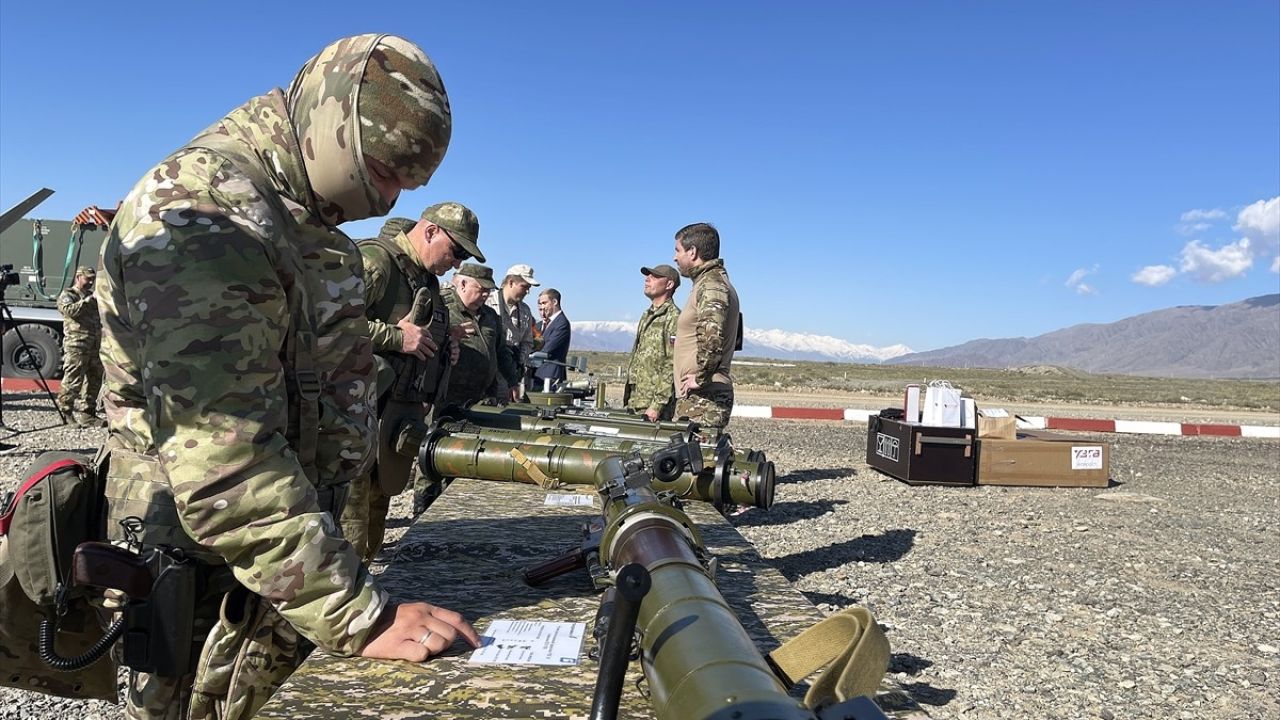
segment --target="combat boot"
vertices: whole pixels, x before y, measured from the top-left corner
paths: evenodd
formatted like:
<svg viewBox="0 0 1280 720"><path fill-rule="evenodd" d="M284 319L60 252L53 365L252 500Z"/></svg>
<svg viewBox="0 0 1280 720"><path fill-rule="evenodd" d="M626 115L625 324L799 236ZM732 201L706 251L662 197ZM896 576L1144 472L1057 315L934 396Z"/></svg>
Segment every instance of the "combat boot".
<svg viewBox="0 0 1280 720"><path fill-rule="evenodd" d="M82 428L104 428L106 424L104 419L91 412L75 412L74 418L77 425Z"/></svg>

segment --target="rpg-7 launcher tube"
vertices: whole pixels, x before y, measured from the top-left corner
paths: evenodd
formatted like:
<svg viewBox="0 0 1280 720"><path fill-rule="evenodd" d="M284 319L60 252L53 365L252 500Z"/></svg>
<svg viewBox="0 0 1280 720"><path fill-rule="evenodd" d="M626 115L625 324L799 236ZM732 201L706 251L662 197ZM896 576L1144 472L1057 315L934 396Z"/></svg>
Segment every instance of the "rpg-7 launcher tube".
<svg viewBox="0 0 1280 720"><path fill-rule="evenodd" d="M636 425L563 415L550 419L533 415L504 414L469 410L465 420L449 424L450 429L481 434L492 431L525 433L533 443L542 444L567 445L581 448L615 450L622 447L642 451L659 449L668 445L674 434L698 440L708 465L721 453L732 452L737 463L761 463L767 459L762 451L734 449L727 434L723 434L712 440L710 444L691 430L665 432L651 425Z"/></svg>
<svg viewBox="0 0 1280 720"><path fill-rule="evenodd" d="M628 486L624 459L614 455L599 465L596 484L604 504L605 528L600 548L601 562L616 569L634 562L650 570L651 588L641 601L636 627L640 632L641 663L648 682L655 717L659 720L707 720L714 717L747 720L814 720L814 713L788 695L717 588L698 556L703 545L694 525L684 513L659 500L653 490L644 485Z"/></svg>
<svg viewBox="0 0 1280 720"><path fill-rule="evenodd" d="M652 446L634 446L630 441L615 441L609 449L597 447L577 447L567 444L541 444L539 434L487 430L478 433L456 432L446 424L437 424L423 444L419 456L419 466L428 481L460 477L539 484L538 474L572 485L594 485L597 467L608 458L636 451L649 455L657 448ZM653 481L655 491L671 491L681 498L705 501L721 505L741 505L768 509L774 498L775 472L771 462L739 462L730 455L724 455L698 473L683 472L672 481ZM516 455L527 459L537 470L532 472Z"/></svg>

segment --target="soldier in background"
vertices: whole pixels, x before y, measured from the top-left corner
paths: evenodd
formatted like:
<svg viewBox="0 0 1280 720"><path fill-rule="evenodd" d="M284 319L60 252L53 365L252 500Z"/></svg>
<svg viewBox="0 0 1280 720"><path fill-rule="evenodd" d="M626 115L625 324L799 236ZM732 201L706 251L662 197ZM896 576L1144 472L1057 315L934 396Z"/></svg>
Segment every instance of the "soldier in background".
<svg viewBox="0 0 1280 720"><path fill-rule="evenodd" d="M678 400L675 413L677 418L686 417L706 428L723 429L729 421L734 399L730 367L739 332L739 300L719 255L720 239L717 230L708 223L696 223L683 228L675 234L675 261L680 273L692 281L690 294L678 318L674 350L673 375Z"/></svg>
<svg viewBox="0 0 1280 720"><path fill-rule="evenodd" d="M509 387L519 381L514 360L504 339L498 314L486 304L486 299L495 288L492 270L486 266L467 262L459 268L452 278L452 286L442 289L442 297L448 309L450 326L460 328L459 358L452 371L443 401L437 401L437 407L466 406L482 400L491 400L503 403L509 398ZM420 476L415 484L414 514L422 513L439 490Z"/></svg>
<svg viewBox="0 0 1280 720"><path fill-rule="evenodd" d="M509 268L498 292L492 293L486 303L496 311L504 324L505 337L522 379L529 373L528 355L534 350L536 326L532 312L524 301L531 288L541 285L534 277L534 269L526 264L516 264ZM514 402L521 396L520 387L513 384L511 398Z"/></svg>
<svg viewBox="0 0 1280 720"><path fill-rule="evenodd" d="M421 441L426 431L425 419L437 397L447 364L457 361L456 347L448 357L449 312L441 298L439 277L471 257L483 258L478 246L479 222L473 211L456 202L444 202L425 209L417 223L399 217L388 220L377 238L359 243L365 277L365 313L379 368L377 416L379 423L377 461L371 471L353 484L342 522L343 534L368 563L381 550L390 500L407 486ZM420 288L426 290L430 301L414 303Z"/></svg>
<svg viewBox="0 0 1280 720"><path fill-rule="evenodd" d="M425 186L445 154L452 130L449 100L434 65L418 46L397 36L368 34L339 39L306 63L288 88L250 99L147 172L126 198L102 246L100 287L109 440L103 454L111 539L124 539L117 521L146 507L147 522L136 538L145 546L169 545L182 550L200 579L190 626L199 662L181 672L129 673L127 717L237 720L254 715L314 645L332 653L419 662L448 648L460 634L478 648L480 638L459 613L422 602L398 602L367 569L337 527L349 485L371 466L376 440L374 357L365 322L361 255L339 225L388 213L401 191Z"/></svg>
<svg viewBox="0 0 1280 720"><path fill-rule="evenodd" d="M652 422L671 420L674 416L675 398L673 379L673 348L679 311L671 299L680 282L680 276L677 270L669 265L661 264L652 268L642 267L640 271L644 277L644 295L651 300L651 306L645 310L637 324L637 331L630 357L623 401L624 406Z"/></svg>
<svg viewBox="0 0 1280 720"><path fill-rule="evenodd" d="M75 273L72 286L64 290L57 299L57 306L63 317L63 374L57 400L58 405L63 414L84 428L102 427L106 422L96 413L97 402L103 381L103 367L99 352L101 343L102 327L94 292L96 273L93 267L79 266Z"/></svg>

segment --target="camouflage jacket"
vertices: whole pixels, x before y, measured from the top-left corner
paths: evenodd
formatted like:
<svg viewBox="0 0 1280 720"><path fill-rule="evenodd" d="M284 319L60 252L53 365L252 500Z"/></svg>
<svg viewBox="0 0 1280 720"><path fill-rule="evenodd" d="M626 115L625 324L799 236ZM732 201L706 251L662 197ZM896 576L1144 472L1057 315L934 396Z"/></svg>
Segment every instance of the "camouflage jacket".
<svg viewBox="0 0 1280 720"><path fill-rule="evenodd" d="M407 261L398 262L378 240L361 241L358 245L364 268L367 331L377 354L383 357L397 377L403 373L417 376L416 383L411 377L393 383L397 399L419 402L429 402L434 399L434 391L440 375L440 353L423 361L402 353L403 331L395 324L407 315L413 307L416 288L427 287L432 293L430 332L438 348L444 348L448 335L448 311L441 300L439 282L434 274L420 266L409 240L404 233L399 233L391 243ZM407 278L406 269L414 274ZM408 390L412 386L419 387L414 391ZM385 388L379 388L380 395Z"/></svg>
<svg viewBox="0 0 1280 720"><path fill-rule="evenodd" d="M503 289L501 285L486 299L486 304L507 321L504 335L506 344L517 349L517 354L513 356L514 362L521 367L528 366L528 356L533 351L535 344L534 330L535 326L535 319L527 303L521 301L514 306L507 303L505 316L500 305Z"/></svg>
<svg viewBox="0 0 1280 720"><path fill-rule="evenodd" d="M326 650L352 655L362 647L389 598L318 502L317 487L339 486L360 476L374 459L373 354L365 330L361 260L354 243L319 215L281 90L249 101L146 173L125 199L102 249L98 291L104 325L103 351L110 435L126 449L154 456L170 486L183 528L195 542L222 557L239 582L264 598L304 636ZM315 336L311 358L320 377L317 477L309 480L297 457L297 424L287 385L285 346L295 335L289 297L300 300Z"/></svg>
<svg viewBox="0 0 1280 720"><path fill-rule="evenodd" d="M452 287L446 286L441 293L449 312L450 327L469 321L475 323L477 330L475 334L461 339L459 343L459 361L452 367L444 405L467 405L489 397L506 401L510 383L518 381L514 360L506 343L501 340L500 320L496 312L485 304L475 314L467 310Z"/></svg>
<svg viewBox="0 0 1280 720"><path fill-rule="evenodd" d="M637 331L629 362L627 384L631 386L627 406L640 413L648 410L659 411L674 398L672 361L676 324L679 312L674 303L669 299L660 305L647 308L637 324Z"/></svg>
<svg viewBox="0 0 1280 720"><path fill-rule="evenodd" d="M689 274L693 287L677 321L676 339L674 351L673 374L678 396L683 396L678 390L682 376L692 374L699 385L704 387L712 383L731 384L730 366L738 334L739 303L737 294L730 282L722 259L717 258L694 268Z"/></svg>
<svg viewBox="0 0 1280 720"><path fill-rule="evenodd" d="M86 295L73 286L62 291L57 300L57 306L63 317L63 347L68 350L92 350L99 348L102 332L102 326L97 303L94 294Z"/></svg>

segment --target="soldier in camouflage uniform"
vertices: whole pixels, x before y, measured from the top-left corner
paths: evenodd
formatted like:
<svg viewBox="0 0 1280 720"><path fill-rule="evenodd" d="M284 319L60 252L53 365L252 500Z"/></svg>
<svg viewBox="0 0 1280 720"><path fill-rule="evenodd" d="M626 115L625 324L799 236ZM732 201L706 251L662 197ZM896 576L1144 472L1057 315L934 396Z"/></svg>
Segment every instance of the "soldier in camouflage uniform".
<svg viewBox="0 0 1280 720"><path fill-rule="evenodd" d="M734 399L730 367L739 332L739 305L737 293L731 284L719 253L720 240L717 230L708 223L696 223L683 228L675 234L675 262L681 274L692 281L692 289L677 321L673 374L677 398L676 417L686 417L706 428L723 429L729 421Z"/></svg>
<svg viewBox="0 0 1280 720"><path fill-rule="evenodd" d="M366 331L360 254L338 227L342 222L387 214L401 190L425 185L444 156L452 129L448 98L432 62L415 44L391 35L359 35L330 44L302 68L288 88L250 99L145 174L124 201L102 249L100 294L109 438L103 454L110 534L119 540L121 516L142 518L141 542L176 546L197 562L204 590L194 608L195 668L180 677L130 673L128 718L243 718L251 716L298 664L311 644L341 654L420 661L449 647L459 634L478 646L478 636L458 613L421 602L394 602L336 527L349 482L369 469L375 441L373 353Z"/></svg>
<svg viewBox="0 0 1280 720"><path fill-rule="evenodd" d="M97 400L103 381L103 368L99 353L102 331L94 289L96 272L92 267L82 266L76 269L72 286L64 290L57 299L57 306L63 317L63 375L57 401L62 413L82 427L100 427L105 423L96 413Z"/></svg>
<svg viewBox="0 0 1280 720"><path fill-rule="evenodd" d="M680 273L668 265L662 264L652 268L644 267L640 270L644 277L644 295L652 301L638 322L636 335L631 353L623 401L623 405L652 422L671 420L674 416L675 401L672 360L677 318L680 313L671 299L680 282Z"/></svg>
<svg viewBox="0 0 1280 720"><path fill-rule="evenodd" d="M359 242L364 269L367 328L380 366L378 389L379 440L375 467L353 484L342 522L343 534L369 563L382 547L390 499L407 487L418 449L426 430L425 420L438 391L443 371L447 367L449 312L441 298L438 277L473 256L484 259L477 245L479 226L475 213L457 202L447 202L431 206L422 213L419 221L404 229L402 218L388 220L378 238ZM423 289L428 302L415 302L416 295Z"/></svg>
<svg viewBox="0 0 1280 720"><path fill-rule="evenodd" d="M530 369L528 357L535 347L535 320L528 304L524 302L531 288L542 284L534 278L534 269L528 264L516 264L509 268L497 292L492 293L486 303L497 312L505 327L505 341L509 346L522 380ZM512 385L512 400L517 402L523 394L520 385Z"/></svg>
<svg viewBox="0 0 1280 720"><path fill-rule="evenodd" d="M444 399L437 401L437 408L468 405L487 399L503 402L508 400L511 386L519 382L518 371L509 346L505 343L498 313L486 304L486 299L495 288L492 271L489 267L473 263L465 263L453 275L452 285L443 289L441 294L449 313L450 328L458 330L459 356L450 376ZM415 482L413 514L422 513L440 491L419 474Z"/></svg>
<svg viewBox="0 0 1280 720"><path fill-rule="evenodd" d="M460 343L460 357L451 375L443 406L462 406L486 399L506 402L510 385L518 381L516 366L509 347L505 342L497 313L485 304L485 300L495 288L492 270L484 265L468 263L461 266L454 276L452 286L443 290L442 294L450 315L450 325L465 328Z"/></svg>

